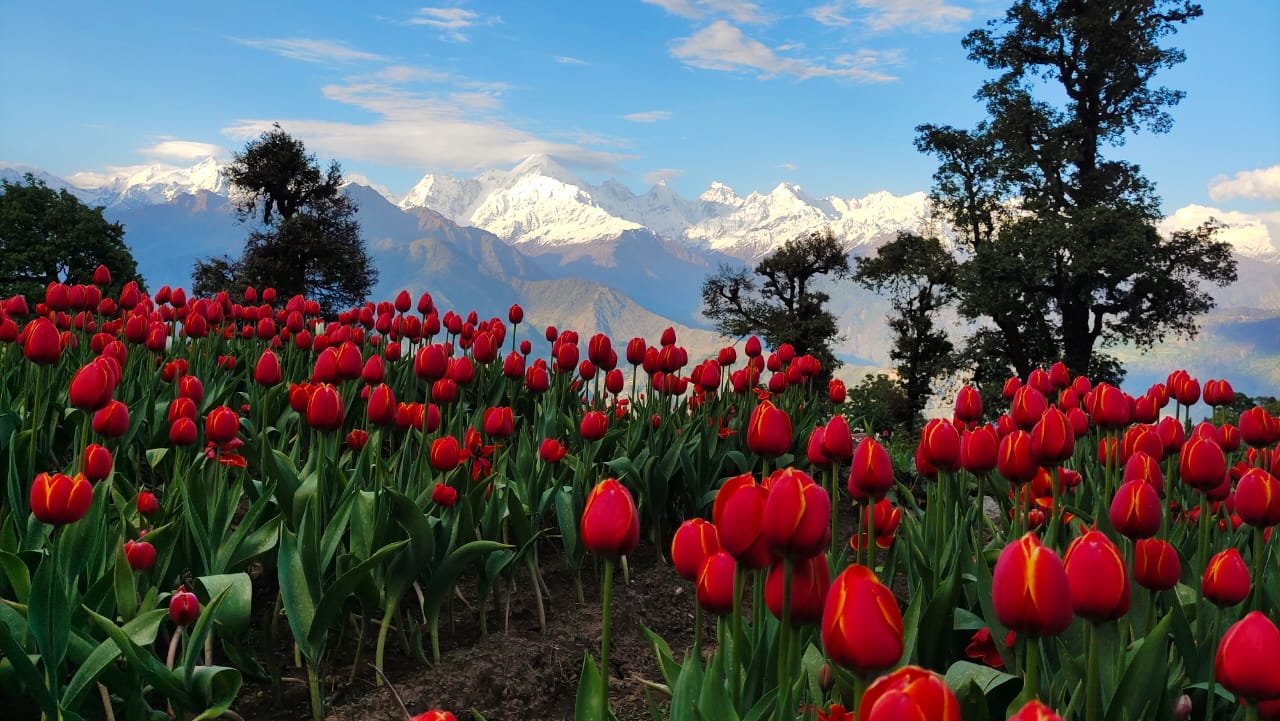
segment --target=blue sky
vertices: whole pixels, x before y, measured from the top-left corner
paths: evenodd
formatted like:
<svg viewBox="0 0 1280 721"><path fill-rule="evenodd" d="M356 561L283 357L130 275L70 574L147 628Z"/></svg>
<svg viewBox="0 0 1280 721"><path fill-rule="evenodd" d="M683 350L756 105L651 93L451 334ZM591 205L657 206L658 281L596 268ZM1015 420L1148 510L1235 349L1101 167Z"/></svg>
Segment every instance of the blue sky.
<svg viewBox="0 0 1280 721"><path fill-rule="evenodd" d="M912 148L913 128L923 122L969 125L982 115L972 95L987 73L964 57L962 34L1003 13L1008 0L636 0L508 2L470 0L456 3L192 3L4 3L0 8L1 73L0 160L39 166L59 175L156 162L187 166L213 152L224 157L275 120L303 138L313 151L402 194L427 170L467 175L489 167L509 167L531 152L552 153L592 181L613 175L639 192L661 177L688 198L718 179L743 193L793 181L815 195L858 196L881 189L901 193L928 189L933 163ZM1159 80L1187 92L1169 135L1139 135L1116 154L1140 164L1164 198L1167 211L1195 202L1271 216L1280 205L1280 69L1280 2L1211 0L1204 15L1171 39L1189 58Z"/></svg>

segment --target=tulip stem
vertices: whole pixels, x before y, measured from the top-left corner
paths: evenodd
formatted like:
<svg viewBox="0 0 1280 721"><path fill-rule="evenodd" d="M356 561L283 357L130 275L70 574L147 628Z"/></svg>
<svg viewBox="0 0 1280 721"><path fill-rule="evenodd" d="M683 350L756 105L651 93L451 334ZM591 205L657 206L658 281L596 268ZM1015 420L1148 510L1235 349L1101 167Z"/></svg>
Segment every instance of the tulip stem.
<svg viewBox="0 0 1280 721"><path fill-rule="evenodd" d="M1091 623L1086 626L1086 632L1088 640L1088 650L1086 680L1086 721L1098 721L1100 712L1101 698L1101 681L1099 671L1099 642L1100 630L1097 625Z"/></svg>
<svg viewBox="0 0 1280 721"><path fill-rule="evenodd" d="M612 559L606 559L602 589L601 652L600 672L601 676L601 697L603 701L601 721L609 721L609 679L610 671L609 662L611 623L612 588L613 582L614 563Z"/></svg>
<svg viewBox="0 0 1280 721"><path fill-rule="evenodd" d="M778 660L777 680L778 684L777 704L775 718L779 721L789 721L794 716L788 716L791 706L790 700L791 680L790 645L791 627L791 599L794 569L794 564L791 558L783 557L783 593L777 656Z"/></svg>
<svg viewBox="0 0 1280 721"><path fill-rule="evenodd" d="M1197 552L1198 560L1198 567L1202 568L1206 566L1210 557L1209 545L1210 539L1210 521L1211 509L1207 492L1201 492L1200 505L1199 532L1199 540ZM1201 597L1203 597L1203 584L1200 584L1201 590Z"/></svg>
<svg viewBox="0 0 1280 721"><path fill-rule="evenodd" d="M1262 527L1253 528L1253 567L1253 592L1252 609L1262 612L1264 603L1264 585L1263 578L1265 552Z"/></svg>
<svg viewBox="0 0 1280 721"><path fill-rule="evenodd" d="M732 639L731 647L732 651L732 657L730 665L730 696L732 704L735 710L739 710L740 694L740 675L743 658L742 605L742 598L745 587L745 574L742 565L735 563L734 570L734 583L732 603L731 631Z"/></svg>
<svg viewBox="0 0 1280 721"><path fill-rule="evenodd" d="M308 658L306 666L308 686L309 688L312 717L313 721L323 721L324 717L324 709L319 676L313 662Z"/></svg>
<svg viewBox="0 0 1280 721"><path fill-rule="evenodd" d="M1040 664L1040 642L1038 636L1028 635L1026 645L1025 678L1025 689L1024 698L1028 700L1039 698L1038 688Z"/></svg>
<svg viewBox="0 0 1280 721"><path fill-rule="evenodd" d="M1246 710L1245 721L1259 721L1259 712L1257 706L1254 704L1246 704Z"/></svg>
<svg viewBox="0 0 1280 721"><path fill-rule="evenodd" d="M393 597L388 599L380 624L379 632L376 642L374 667L378 674L375 685L382 686L383 682L382 671L384 667L385 647L387 638L398 602L398 598Z"/></svg>

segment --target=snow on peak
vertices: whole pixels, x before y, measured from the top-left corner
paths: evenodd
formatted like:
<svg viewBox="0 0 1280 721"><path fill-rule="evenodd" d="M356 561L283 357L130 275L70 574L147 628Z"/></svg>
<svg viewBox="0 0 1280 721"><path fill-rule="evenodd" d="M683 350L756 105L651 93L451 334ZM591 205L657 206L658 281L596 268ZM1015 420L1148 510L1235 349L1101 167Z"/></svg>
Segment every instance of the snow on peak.
<svg viewBox="0 0 1280 721"><path fill-rule="evenodd" d="M179 167L167 164L112 167L103 172L81 172L69 176L68 181L81 189L83 196L104 206L160 204L172 202L184 194L194 195L201 191L224 195L229 193L228 183L222 173L224 166L213 157L209 157L190 167Z"/></svg>
<svg viewBox="0 0 1280 721"><path fill-rule="evenodd" d="M705 191L699 196L699 200L708 203L714 203L734 207L736 207L741 204L742 200L733 190L732 188L719 181L713 181Z"/></svg>

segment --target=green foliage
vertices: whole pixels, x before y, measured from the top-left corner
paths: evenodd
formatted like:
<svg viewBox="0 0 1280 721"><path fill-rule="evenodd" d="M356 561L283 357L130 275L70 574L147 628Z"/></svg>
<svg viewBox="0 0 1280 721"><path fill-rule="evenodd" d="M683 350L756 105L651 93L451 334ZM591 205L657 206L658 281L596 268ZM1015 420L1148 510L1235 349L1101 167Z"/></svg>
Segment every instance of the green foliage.
<svg viewBox="0 0 1280 721"><path fill-rule="evenodd" d="M1152 84L1153 75L1186 59L1180 50L1160 46L1159 40L1203 13L1198 5L1180 0L1109 0L1085 4L1055 0L1017 0L1002 19L969 34L963 42L972 59L999 73L978 90L990 116L971 131L936 125L918 126L917 148L939 159L932 199L957 229L965 256L956 274L957 307L963 317L983 323L965 354L978 376L1026 375L1033 367L1061 357L1071 369L1101 380L1117 380L1124 374L1116 359L1098 350L1124 342L1146 348L1171 336L1192 338L1198 330L1197 318L1214 305L1203 284L1227 285L1237 278L1229 245L1214 240L1216 223L1162 237L1157 230L1159 199L1137 166L1107 154L1136 131L1166 132L1173 122L1167 110L1181 99L1183 93Z"/></svg>
<svg viewBox="0 0 1280 721"><path fill-rule="evenodd" d="M90 208L66 190L54 190L28 172L23 183L0 182L0 296L19 294L42 301L48 283L90 284L98 264L104 264L112 271L113 285L106 290L108 294L118 293L122 283L138 278L136 262L124 241L124 226L105 220L102 208Z"/></svg>
<svg viewBox="0 0 1280 721"><path fill-rule="evenodd" d="M799 354L811 354L821 362L824 380L839 365L830 347L840 338L836 317L825 307L830 296L816 287L822 277L846 278L850 272L847 253L828 228L821 232L816 231L789 241L761 261L752 272L723 266L705 281L702 288L703 313L715 322L718 331L728 336L742 336L757 333L772 347L789 342Z"/></svg>
<svg viewBox="0 0 1280 721"><path fill-rule="evenodd" d="M876 255L857 259L854 279L868 289L888 296L894 311L888 322L893 335L893 345L890 355L906 395L910 418L915 418L923 411L935 379L953 371L956 363L953 346L945 330L936 324L935 315L955 298L957 261L938 238L902 233L894 240L879 248Z"/></svg>
<svg viewBox="0 0 1280 721"><path fill-rule="evenodd" d="M857 384L848 388L843 412L849 419L851 427L858 429L868 429L877 433L884 430L907 429L917 425L921 417L918 412L913 410L902 384L885 374L867 375Z"/></svg>
<svg viewBox="0 0 1280 721"><path fill-rule="evenodd" d="M323 173L313 154L307 154L303 143L277 126L246 145L224 172L236 193L236 209L243 222L257 221L261 225L250 233L241 258L215 257L198 260L193 270L193 291L207 295L222 290L240 290L246 286L273 287L282 298L300 294L319 302L326 313L363 302L378 277L360 234L355 203L342 192L342 171L336 160Z"/></svg>

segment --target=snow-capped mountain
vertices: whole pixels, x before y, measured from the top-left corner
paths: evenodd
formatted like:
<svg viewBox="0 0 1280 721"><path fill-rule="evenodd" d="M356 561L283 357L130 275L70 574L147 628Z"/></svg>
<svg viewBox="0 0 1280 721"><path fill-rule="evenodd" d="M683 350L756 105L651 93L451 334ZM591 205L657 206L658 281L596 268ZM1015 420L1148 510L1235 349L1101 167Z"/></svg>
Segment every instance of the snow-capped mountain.
<svg viewBox="0 0 1280 721"><path fill-rule="evenodd" d="M202 191L225 196L230 192L222 172L223 166L213 158L208 158L192 166L184 168L161 164L112 169L105 173L75 173L65 180L82 191L78 194L88 203L109 207L137 205L152 205L172 202L182 195L196 195Z"/></svg>

